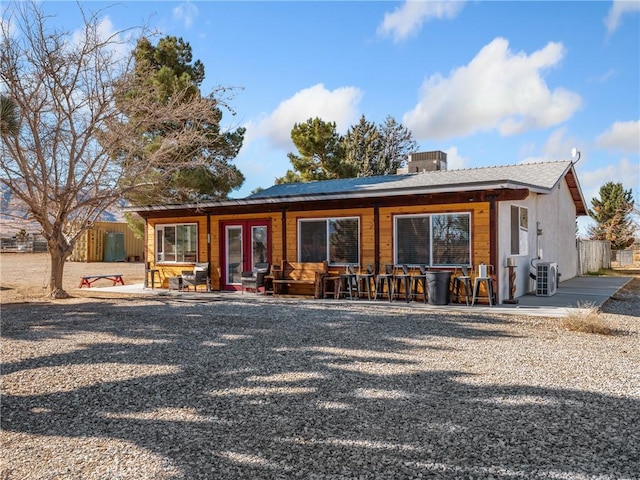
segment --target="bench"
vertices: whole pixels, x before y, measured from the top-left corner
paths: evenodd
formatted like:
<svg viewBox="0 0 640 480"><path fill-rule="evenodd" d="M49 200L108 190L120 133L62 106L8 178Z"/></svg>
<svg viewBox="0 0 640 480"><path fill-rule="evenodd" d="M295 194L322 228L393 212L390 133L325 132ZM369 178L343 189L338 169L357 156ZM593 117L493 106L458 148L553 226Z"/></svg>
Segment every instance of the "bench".
<svg viewBox="0 0 640 480"><path fill-rule="evenodd" d="M326 261L322 262L291 262L285 261L280 269L273 269L272 273L274 278L273 283L274 294L287 294L312 295L319 299L321 295L323 278L328 272L328 265Z"/></svg>
<svg viewBox="0 0 640 480"><path fill-rule="evenodd" d="M121 274L107 274L103 275L98 275L82 276L79 288L85 287L90 288L92 284L101 279L107 279L113 281L113 286L120 285L125 285L124 281Z"/></svg>

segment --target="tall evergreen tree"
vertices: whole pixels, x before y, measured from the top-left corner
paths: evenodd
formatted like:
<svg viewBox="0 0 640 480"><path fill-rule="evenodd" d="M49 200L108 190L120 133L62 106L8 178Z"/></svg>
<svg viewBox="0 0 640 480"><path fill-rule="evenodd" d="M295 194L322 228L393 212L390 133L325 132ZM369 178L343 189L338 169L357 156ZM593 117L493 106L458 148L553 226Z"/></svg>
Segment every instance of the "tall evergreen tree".
<svg viewBox="0 0 640 480"><path fill-rule="evenodd" d="M381 151L378 157L378 162L374 171L373 175L382 175L393 174L408 161L408 154L418 151L418 144L413 138L412 133L405 127L401 124L397 123L393 117L387 116L384 122L378 127L381 139Z"/></svg>
<svg viewBox="0 0 640 480"><path fill-rule="evenodd" d="M591 239L610 241L614 250L624 249L632 245L634 241L634 224L631 217L634 207L634 203L631 189L625 191L621 183L608 182L599 189L600 198L592 198L592 207L589 211L589 216L595 220L596 225L589 228L589 234Z"/></svg>
<svg viewBox="0 0 640 480"><path fill-rule="evenodd" d="M343 140L343 144L345 153L344 162L344 170L348 177L369 177L377 174L381 151L382 143L379 131L377 127L374 123L367 121L364 115L362 115L358 124L351 127L347 132Z"/></svg>
<svg viewBox="0 0 640 480"><path fill-rule="evenodd" d="M223 131L220 125L223 116L221 107L227 107L222 96L227 92L222 87L204 98L199 88L205 77L204 65L198 60L193 61L191 46L181 38L169 36L162 38L155 47L145 37L139 40L134 53L135 63L133 74L123 83L119 93L117 105L124 115L133 140L115 152L115 158L124 167L125 177L121 180L124 186L137 185L126 197L129 202L140 205L194 202L224 198L244 182L243 174L229 162L237 156L243 142L245 129L241 127L234 131ZM142 176L137 168L128 168L150 153L155 153L158 162ZM171 120L159 117L151 118L148 114L150 110L170 107L174 110L184 108L184 116L172 115ZM177 132L192 136L188 142L173 142ZM167 179L167 171L173 172Z"/></svg>
<svg viewBox="0 0 640 480"><path fill-rule="evenodd" d="M294 125L291 135L294 144L298 150L299 154L289 153L288 157L293 167L293 171L289 170L284 177L276 179L276 183L287 183L294 178L304 182L346 177L342 171L344 154L342 144L342 137L337 133L335 122L326 122L317 117L308 119L306 122Z"/></svg>
<svg viewBox="0 0 640 480"><path fill-rule="evenodd" d="M382 175L395 174L397 170L407 162L409 153L417 151L418 145L409 130L390 116L386 117L384 122L378 125L368 122L363 115L358 124L350 128L344 138L345 156L345 165L344 169L348 176L357 176L364 177Z"/></svg>
<svg viewBox="0 0 640 480"><path fill-rule="evenodd" d="M369 122L363 114L356 125L351 126L343 138L336 131L336 124L316 118L301 124L295 124L291 136L301 155L287 154L294 170L288 170L285 176L276 179L276 184L342 178L364 177L393 174L407 161L409 153L417 151L418 146L410 131L389 116L379 125Z"/></svg>

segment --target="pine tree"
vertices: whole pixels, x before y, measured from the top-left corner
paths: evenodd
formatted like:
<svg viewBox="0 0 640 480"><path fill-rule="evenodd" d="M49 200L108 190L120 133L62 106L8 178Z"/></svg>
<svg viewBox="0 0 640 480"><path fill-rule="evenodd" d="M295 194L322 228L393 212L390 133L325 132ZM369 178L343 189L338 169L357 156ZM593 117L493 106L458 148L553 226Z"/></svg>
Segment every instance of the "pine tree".
<svg viewBox="0 0 640 480"><path fill-rule="evenodd" d="M0 95L0 134L2 135L13 136L18 135L20 128L20 120L17 103L9 97L4 95Z"/></svg>
<svg viewBox="0 0 640 480"><path fill-rule="evenodd" d="M277 184L288 183L292 180L307 182L311 181L344 178L343 167L343 156L342 137L337 133L335 122L326 122L317 117L308 119L305 123L295 124L290 135L300 155L289 153L288 157L293 167L293 171L289 170L284 177L276 179Z"/></svg>
<svg viewBox="0 0 640 480"><path fill-rule="evenodd" d="M591 202L593 208L589 210L589 216L595 220L596 225L589 228L590 239L610 241L614 250L624 249L632 245L634 241L634 224L631 217L634 207L634 203L631 189L625 191L621 183L608 182L599 189L600 198L593 198Z"/></svg>
<svg viewBox="0 0 640 480"><path fill-rule="evenodd" d="M380 154L381 152L381 141L380 134L377 127L374 123L367 121L364 115L362 115L359 123L351 127L348 131L343 140L345 155L344 161L345 165L345 169L348 177L367 177L377 175Z"/></svg>
<svg viewBox="0 0 640 480"><path fill-rule="evenodd" d="M125 139L114 150L114 159L124 167L125 174L120 183L127 187L135 186L126 197L131 204L144 205L195 202L225 198L243 183L245 177L230 161L237 155L243 143L245 128L239 128L234 131L223 131L220 125L223 116L221 107L226 107L223 97L227 90L221 87L206 97L201 94L200 87L205 77L204 65L198 60L193 61L191 46L181 38L166 36L155 47L145 37L139 40L134 52L135 64L133 72L120 86L117 105L128 120L112 127ZM142 175L139 170L140 159L154 155L157 162ZM164 110L171 110L171 116L154 115Z"/></svg>
<svg viewBox="0 0 640 480"><path fill-rule="evenodd" d="M405 165L408 160L408 154L418 151L418 144L413 138L411 131L401 124L397 123L393 117L387 116L384 122L378 127L381 139L381 151L379 155L379 162L373 175L380 175L395 174L397 169Z"/></svg>

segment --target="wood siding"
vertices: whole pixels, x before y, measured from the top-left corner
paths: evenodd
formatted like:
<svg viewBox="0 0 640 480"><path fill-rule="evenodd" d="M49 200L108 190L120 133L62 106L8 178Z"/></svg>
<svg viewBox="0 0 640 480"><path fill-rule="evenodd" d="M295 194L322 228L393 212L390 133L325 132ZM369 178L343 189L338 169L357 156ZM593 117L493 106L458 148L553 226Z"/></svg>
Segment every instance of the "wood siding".
<svg viewBox="0 0 640 480"><path fill-rule="evenodd" d="M210 214L164 218L149 218L147 226L147 256L153 267L158 269L164 286L168 284L168 277L178 275L184 270L190 269L194 264L156 264L154 256L155 226L161 224L198 223L198 262L210 262L212 290L220 290L222 275L222 249L224 241L222 236L222 222L265 221L270 223L270 236L269 240L270 260L273 265L280 265L285 260L296 262L298 258L298 221L302 219L355 217L360 219L360 265L393 263L394 247L394 216L411 214L458 213L471 213L471 236L472 240L471 261L474 266L483 263L490 264L491 229L489 201L476 203L452 203L444 205L422 205L378 207L374 206L342 209L338 208L314 210L305 208L263 213L231 214L220 215ZM334 267L329 270L335 273L343 269ZM377 218L380 225L376 225L376 207L378 211ZM376 249L376 238L380 239ZM206 241L210 234L210 244ZM378 251L380 258L375 258Z"/></svg>

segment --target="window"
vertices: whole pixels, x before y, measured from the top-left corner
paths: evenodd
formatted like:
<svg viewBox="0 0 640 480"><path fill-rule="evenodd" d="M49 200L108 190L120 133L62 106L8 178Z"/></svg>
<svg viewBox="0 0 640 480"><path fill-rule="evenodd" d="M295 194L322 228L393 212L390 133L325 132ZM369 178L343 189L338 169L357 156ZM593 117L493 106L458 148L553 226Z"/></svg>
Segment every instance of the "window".
<svg viewBox="0 0 640 480"><path fill-rule="evenodd" d="M299 220L299 241L298 258L300 262L321 262L326 260L329 264L334 265L354 264L359 263L359 218L331 218L327 219Z"/></svg>
<svg viewBox="0 0 640 480"><path fill-rule="evenodd" d="M470 213L459 213L455 214L413 215L395 216L395 264L440 266L459 265L469 265L471 256L470 225Z"/></svg>
<svg viewBox="0 0 640 480"><path fill-rule="evenodd" d="M160 225L156 226L156 261L166 263L192 263L197 261L197 224L180 224L176 225Z"/></svg>
<svg viewBox="0 0 640 480"><path fill-rule="evenodd" d="M511 205L511 255L528 255L528 208Z"/></svg>

